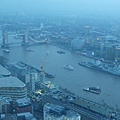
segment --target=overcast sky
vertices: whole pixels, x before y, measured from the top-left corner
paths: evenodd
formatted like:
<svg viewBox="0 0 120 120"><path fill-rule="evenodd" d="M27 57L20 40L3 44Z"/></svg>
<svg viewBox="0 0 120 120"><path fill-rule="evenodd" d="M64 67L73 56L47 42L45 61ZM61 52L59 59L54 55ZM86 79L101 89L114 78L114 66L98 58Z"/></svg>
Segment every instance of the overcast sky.
<svg viewBox="0 0 120 120"><path fill-rule="evenodd" d="M43 13L47 14L48 13L76 13L80 12L90 13L88 12L95 13L104 13L108 14L113 13L111 14L116 14L120 13L120 0L0 0L0 13L8 13L12 14L19 13L33 13L31 14L37 13L37 14L42 12Z"/></svg>

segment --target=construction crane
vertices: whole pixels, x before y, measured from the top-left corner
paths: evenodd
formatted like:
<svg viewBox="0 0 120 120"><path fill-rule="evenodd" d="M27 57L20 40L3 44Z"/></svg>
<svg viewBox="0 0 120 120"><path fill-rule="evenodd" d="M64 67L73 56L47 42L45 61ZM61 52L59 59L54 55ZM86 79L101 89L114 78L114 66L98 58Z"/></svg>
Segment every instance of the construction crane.
<svg viewBox="0 0 120 120"><path fill-rule="evenodd" d="M47 57L49 53L49 51L47 51L47 52L44 59L42 60L41 73L40 74L43 78L45 76L45 72L44 67L46 60Z"/></svg>
<svg viewBox="0 0 120 120"><path fill-rule="evenodd" d="M42 60L41 73L40 71L41 78L41 82L46 82L44 81L45 73L44 66L48 55L49 53L49 51L47 51L47 52L44 59ZM54 78L53 76L53 80L50 82L49 80L48 83L48 87L51 88Z"/></svg>

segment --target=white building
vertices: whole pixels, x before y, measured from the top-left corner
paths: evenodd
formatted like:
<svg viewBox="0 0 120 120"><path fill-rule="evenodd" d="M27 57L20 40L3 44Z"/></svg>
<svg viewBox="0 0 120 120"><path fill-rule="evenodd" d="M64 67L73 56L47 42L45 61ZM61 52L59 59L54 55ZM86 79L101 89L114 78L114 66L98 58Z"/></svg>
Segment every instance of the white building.
<svg viewBox="0 0 120 120"><path fill-rule="evenodd" d="M14 100L22 98L26 98L27 96L27 92L26 85L16 77L2 77L4 78L0 78L0 95L4 97L10 97Z"/></svg>

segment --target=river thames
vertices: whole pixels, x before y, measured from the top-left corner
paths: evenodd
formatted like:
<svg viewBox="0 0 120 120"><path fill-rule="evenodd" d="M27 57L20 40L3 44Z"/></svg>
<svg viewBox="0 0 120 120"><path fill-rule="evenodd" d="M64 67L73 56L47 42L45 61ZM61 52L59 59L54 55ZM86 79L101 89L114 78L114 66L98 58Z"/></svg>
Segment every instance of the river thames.
<svg viewBox="0 0 120 120"><path fill-rule="evenodd" d="M49 73L55 74L55 76L54 80L50 79L45 79L48 80L52 80L54 84L56 84L65 88L66 88L74 93L79 96L98 103L103 104L107 104L107 105L115 108L118 107L120 108L120 92L119 94L120 88L120 76L117 76L102 72L97 71L84 67L78 65L78 62L83 61L90 61L92 60L81 55L74 53L70 51L64 50L58 47L51 45L39 45L37 46L31 46L28 48L33 49L34 49L34 52L30 52L26 51L26 48L22 46L14 46L10 47L10 53L6 53L2 51L2 48L0 48L0 54L9 59L9 62L13 62L22 61L26 63L36 67L36 68L40 69L40 68L42 64L42 60L43 60L45 56L47 51L49 51L44 67L45 71ZM83 91L83 87L89 87L92 86L98 86L101 88L101 92L99 95L88 92ZM69 64L74 67L74 70L72 71L67 70L63 68L64 63L65 64ZM56 52L60 50L65 51L65 54L59 54Z"/></svg>

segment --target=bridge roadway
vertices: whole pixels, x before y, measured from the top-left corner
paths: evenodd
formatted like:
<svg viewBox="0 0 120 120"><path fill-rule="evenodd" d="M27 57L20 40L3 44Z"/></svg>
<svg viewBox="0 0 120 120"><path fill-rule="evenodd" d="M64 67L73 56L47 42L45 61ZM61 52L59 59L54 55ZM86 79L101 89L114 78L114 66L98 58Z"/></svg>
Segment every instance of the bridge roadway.
<svg viewBox="0 0 120 120"><path fill-rule="evenodd" d="M47 39L40 41L34 39L30 36L28 36L29 38L29 45L36 45L44 43L48 40ZM23 40L22 40L18 42L11 42L3 44L4 43L0 43L0 45L9 45L18 44L22 44L20 45L24 44ZM22 36L26 34L16 34L12 33L12 34L7 35L10 36L14 36L12 37L18 36ZM1 37L0 40L1 41L4 37ZM35 43L30 43L30 41L34 42Z"/></svg>
<svg viewBox="0 0 120 120"><path fill-rule="evenodd" d="M72 110L78 113L83 117L88 118L85 120L110 120L110 119L103 116L99 114L88 110L83 108L81 105L81 107L79 106L73 106L75 105L71 104L70 103L65 101L65 102L56 98L55 98L50 95L42 95L43 104L44 103L51 103L60 105Z"/></svg>

